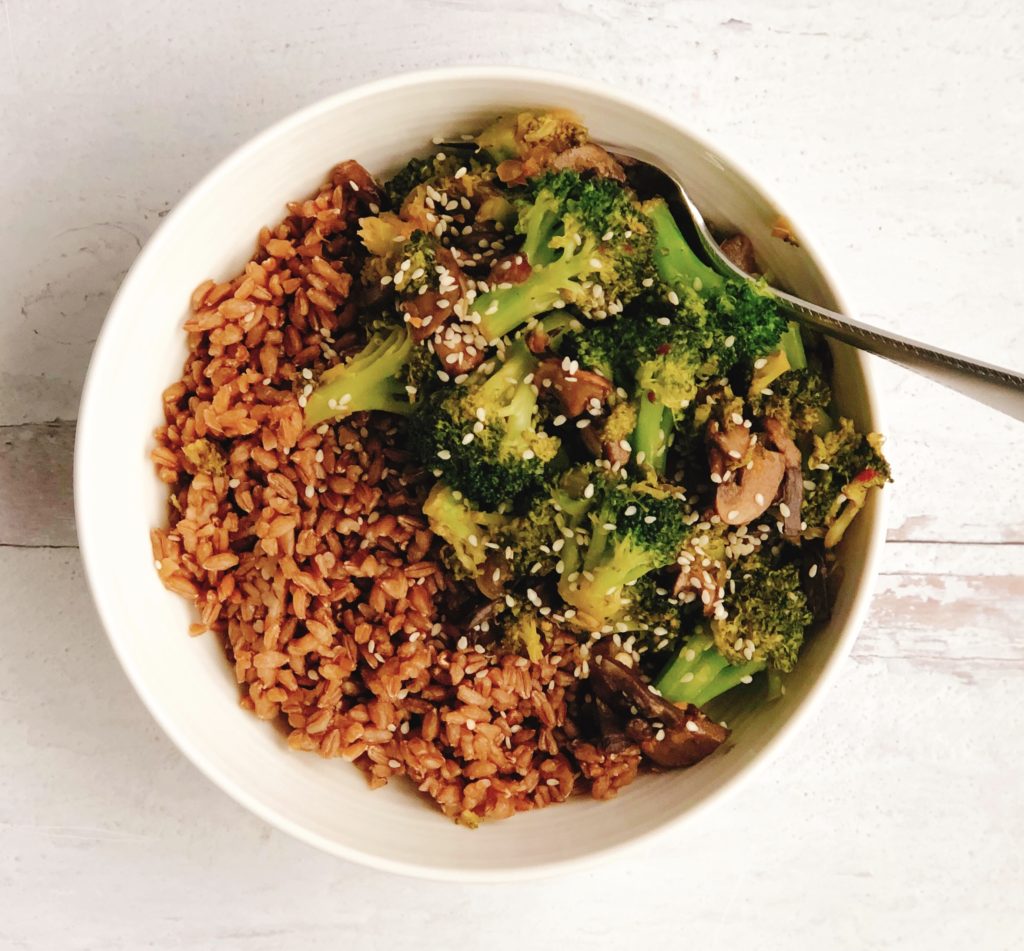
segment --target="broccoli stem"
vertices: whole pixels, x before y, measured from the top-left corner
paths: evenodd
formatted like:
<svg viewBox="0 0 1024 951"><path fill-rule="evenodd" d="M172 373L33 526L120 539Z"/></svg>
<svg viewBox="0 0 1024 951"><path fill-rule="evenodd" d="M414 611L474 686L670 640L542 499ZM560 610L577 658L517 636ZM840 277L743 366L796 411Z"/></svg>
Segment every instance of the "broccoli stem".
<svg viewBox="0 0 1024 951"><path fill-rule="evenodd" d="M743 682L744 678L754 675L764 669L767 664L762 660L755 660L742 665L732 665L719 653L710 634L703 627L699 629L686 641L662 671L655 683L656 687L665 698L675 703L686 702L700 707Z"/></svg>
<svg viewBox="0 0 1024 951"><path fill-rule="evenodd" d="M665 473L667 454L674 425L674 418L671 410L659 401L650 399L647 394L642 394L638 402L637 413L637 423L631 439L634 458L640 459L640 453L643 453L643 464L648 465L660 476Z"/></svg>
<svg viewBox="0 0 1024 951"><path fill-rule="evenodd" d="M780 346L787 358L791 370L799 370L807 367L807 359L799 326L795 321L790 321L786 330L780 338Z"/></svg>
<svg viewBox="0 0 1024 951"><path fill-rule="evenodd" d="M405 327L396 329L387 336L376 335L371 338L366 347L346 363L331 368L322 374L318 386L308 398L305 409L305 422L308 429L326 420L344 417L354 412L376 410L408 415L412 410L401 373L409 360L414 344Z"/></svg>
<svg viewBox="0 0 1024 951"><path fill-rule="evenodd" d="M651 203L649 216L654 228L655 248L654 261L661 279L669 286L691 288L705 294L722 286L724 282L723 277L702 262L696 255L683 236L667 204L662 199Z"/></svg>
<svg viewBox="0 0 1024 951"><path fill-rule="evenodd" d="M590 247L584 247L572 252L565 250L558 259L534 269L526 280L511 287L497 288L476 298L473 308L480 318L478 326L481 333L488 342L492 343L515 330L528 320L563 305L562 291L570 288L574 280L592 269L589 263Z"/></svg>

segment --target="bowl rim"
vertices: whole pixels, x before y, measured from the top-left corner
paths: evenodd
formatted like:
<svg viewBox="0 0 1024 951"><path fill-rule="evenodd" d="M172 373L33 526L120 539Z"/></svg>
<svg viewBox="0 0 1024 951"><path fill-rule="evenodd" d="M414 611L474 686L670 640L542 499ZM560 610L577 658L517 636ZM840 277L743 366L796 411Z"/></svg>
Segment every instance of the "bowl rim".
<svg viewBox="0 0 1024 951"><path fill-rule="evenodd" d="M666 817L662 823L624 842L608 844L580 856L481 869L463 866L440 868L420 861L388 859L310 831L289 816L261 803L221 771L220 765L178 731L173 716L150 695L105 599L104 568L95 556L93 539L100 528L89 516L91 442L102 421L93 417L96 394L106 383L97 370L114 344L120 324L130 316L123 305L150 260L159 257L185 212L204 201L208 192L267 144L320 115L370 96L446 81L540 82L598 96L677 130L701 146L722 156L745 181L776 207L788 211L799 203L778 200L776 188L768 189L746 165L667 110L620 92L604 82L543 69L497 66L460 66L411 71L357 85L313 102L276 121L225 156L191 188L153 232L124 277L112 301L93 348L80 400L74 452L74 498L79 548L91 597L116 657L143 704L174 744L204 775L230 797L263 820L303 842L335 856L383 871L442 881L504 882L526 880L590 868L613 854L634 849L659 834L692 820L736 791L770 763L814 714L851 650L868 610L878 574L878 564L886 533L888 500L886 493L875 493L874 525L864 551L864 581L853 595L848 618L830 654L799 705L758 754L685 812ZM866 410L880 432L885 429L878 387L869 361L861 351L853 354L864 385ZM801 233L801 243L835 297L840 310L853 313L827 256Z"/></svg>

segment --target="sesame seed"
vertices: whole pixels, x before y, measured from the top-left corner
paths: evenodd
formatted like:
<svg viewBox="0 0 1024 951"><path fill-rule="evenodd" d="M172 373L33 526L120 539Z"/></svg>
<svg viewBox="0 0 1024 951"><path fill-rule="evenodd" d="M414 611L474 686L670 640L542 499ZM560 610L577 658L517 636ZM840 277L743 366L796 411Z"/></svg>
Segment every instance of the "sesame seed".
<svg viewBox="0 0 1024 951"><path fill-rule="evenodd" d="M812 564L808 570L808 577L813 578L817 575L818 569L818 564Z"/></svg>
<svg viewBox="0 0 1024 951"><path fill-rule="evenodd" d="M670 303L675 306L679 306L680 300L677 293L673 290L668 293L667 298Z"/></svg>
<svg viewBox="0 0 1024 951"><path fill-rule="evenodd" d="M439 458L446 461L451 459L451 451L444 449L442 449L437 452L438 459Z"/></svg>
<svg viewBox="0 0 1024 951"><path fill-rule="evenodd" d="M473 433L470 432L465 434L462 438L462 444L467 445L471 443L475 438Z"/></svg>
<svg viewBox="0 0 1024 951"><path fill-rule="evenodd" d="M738 510L730 510L727 514L728 521L731 521L736 518L737 518L739 514Z"/></svg>
<svg viewBox="0 0 1024 951"><path fill-rule="evenodd" d="M464 165L455 172L454 177L456 179L460 179L467 174L467 169Z"/></svg>
<svg viewBox="0 0 1024 951"><path fill-rule="evenodd" d="M552 420L552 424L557 427L565 424L567 420L566 416L559 414Z"/></svg>
<svg viewBox="0 0 1024 951"><path fill-rule="evenodd" d="M687 720L685 725L685 729L689 732L695 733L699 731L699 728L696 722L692 720Z"/></svg>
<svg viewBox="0 0 1024 951"><path fill-rule="evenodd" d="M791 513L789 506L784 502L779 502L779 509L784 518L788 518Z"/></svg>
<svg viewBox="0 0 1024 951"><path fill-rule="evenodd" d="M740 679L740 683L744 684L748 684L752 683L753 679L751 675L746 675Z"/></svg>
<svg viewBox="0 0 1024 951"><path fill-rule="evenodd" d="M576 420L576 426L578 429L582 429L586 428L590 425L591 421L590 419L584 419Z"/></svg>

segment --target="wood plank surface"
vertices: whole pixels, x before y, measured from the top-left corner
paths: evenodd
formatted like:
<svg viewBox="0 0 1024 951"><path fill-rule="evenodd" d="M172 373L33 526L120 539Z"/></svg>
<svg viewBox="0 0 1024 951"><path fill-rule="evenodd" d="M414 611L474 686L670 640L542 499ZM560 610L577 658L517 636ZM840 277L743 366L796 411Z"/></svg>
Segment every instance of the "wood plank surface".
<svg viewBox="0 0 1024 951"><path fill-rule="evenodd" d="M71 463L79 390L101 321L128 266L169 209L214 163L267 124L322 96L401 69L460 63L516 63L602 79L679 115L751 166L806 227L839 273L851 301L870 321L993 361L1024 366L1024 162L1024 8L1015 0L831 3L824 0L519 0L386 0L328 6L112 0L0 1L0 220L5 238L0 283L0 887L0 948L261 951L336 944L362 949L449 949L473 941L500 950L571 943L593 948L924 949L1024 949L1024 740L1024 507L1024 428L897 368L878 365L894 472L888 539L872 610L835 687L810 724L737 802L595 871L524 885L455 888L372 873L312 851L262 824L214 788L174 749L140 704L114 658L90 603L75 545Z"/></svg>

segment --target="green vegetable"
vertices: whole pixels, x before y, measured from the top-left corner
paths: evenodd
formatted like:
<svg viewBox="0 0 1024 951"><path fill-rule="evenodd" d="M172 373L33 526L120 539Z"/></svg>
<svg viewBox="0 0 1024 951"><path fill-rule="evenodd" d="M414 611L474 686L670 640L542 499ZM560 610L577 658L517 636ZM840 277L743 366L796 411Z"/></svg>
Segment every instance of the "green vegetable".
<svg viewBox="0 0 1024 951"><path fill-rule="evenodd" d="M538 392L529 381L538 363L521 339L509 346L496 370L492 363L481 366L464 385L439 391L421 404L409 430L411 445L423 464L483 509L493 510L539 488L561 444L557 438L539 431Z"/></svg>
<svg viewBox="0 0 1024 951"><path fill-rule="evenodd" d="M808 537L825 537L825 547L830 548L838 544L852 520L864 505L869 490L891 481L890 466L881 453L882 437L875 433L862 434L857 432L851 420L840 417L838 428L822 436L813 436L814 449L805 462L805 487L801 514L808 527Z"/></svg>
<svg viewBox="0 0 1024 951"><path fill-rule="evenodd" d="M735 589L725 600L726 617L699 624L662 671L655 685L668 700L701 706L768 667L784 672L792 671L812 617L800 585L799 569L794 565L779 563L761 550L739 559L731 568Z"/></svg>
<svg viewBox="0 0 1024 951"><path fill-rule="evenodd" d="M723 277L702 262L688 245L664 200L656 199L643 204L654 230L654 262L662 281L681 295L685 292L696 291L704 300L717 321L723 334L732 337L737 360L750 361L769 353L777 347L788 323L763 281L747 281Z"/></svg>
<svg viewBox="0 0 1024 951"><path fill-rule="evenodd" d="M330 368L321 375L316 388L309 396L305 408L305 425L311 429L326 420L344 417L352 413L371 410L408 414L413 408L408 387L412 378L409 371L413 360L415 346L407 329L400 326L374 332L366 346L347 362Z"/></svg>
<svg viewBox="0 0 1024 951"><path fill-rule="evenodd" d="M808 369L786 371L772 382L769 395L759 392L751 396L749 401L752 414L759 417L771 417L779 421L792 438L811 432L823 434L829 430L831 421L828 412L831 402L831 390L821 373Z"/></svg>
<svg viewBox="0 0 1024 951"><path fill-rule="evenodd" d="M447 561L455 576L476 579L487 557L486 544L497 530L505 524L507 518L500 514L475 510L463 495L439 480L431 490L423 506L423 512L427 517L431 530L446 541L449 546Z"/></svg>
<svg viewBox="0 0 1024 951"><path fill-rule="evenodd" d="M593 487L599 503L590 513L591 531L589 540L585 545L574 539L566 544L564 557L565 569L557 586L562 599L577 610L572 625L587 630L598 630L622 616L628 607L628 598L624 591L625 587L648 573L673 562L690 530L684 519L683 503L674 495L664 490L640 484L630 486L610 481Z"/></svg>
<svg viewBox="0 0 1024 951"><path fill-rule="evenodd" d="M532 318L570 303L586 315L598 319L618 311L639 293L650 252L649 226L631 191L617 182L563 170L530 181L519 200L518 232L523 235L523 252L533 270L526 280L518 284L493 289L475 299L474 310L480 319L479 330L491 342L510 333Z"/></svg>

